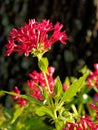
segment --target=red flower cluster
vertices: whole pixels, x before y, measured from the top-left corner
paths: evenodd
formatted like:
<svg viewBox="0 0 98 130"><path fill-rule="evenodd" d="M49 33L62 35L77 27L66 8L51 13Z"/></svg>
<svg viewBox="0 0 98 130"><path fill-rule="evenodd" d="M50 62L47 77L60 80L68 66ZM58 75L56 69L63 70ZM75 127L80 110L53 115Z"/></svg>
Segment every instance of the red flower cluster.
<svg viewBox="0 0 98 130"><path fill-rule="evenodd" d="M89 107L97 111L98 113L98 106L96 106L93 104L89 104Z"/></svg>
<svg viewBox="0 0 98 130"><path fill-rule="evenodd" d="M45 77L43 73L44 72L40 72L40 73L36 71L33 71L33 72L29 74L30 78L33 78L30 80L28 80L28 85L30 88L30 95L36 98L36 99L43 100L44 98L42 94L43 94L43 90L45 90L46 91L48 95L53 95L54 93L54 83L55 79L53 79L53 74L55 69L53 68L55 67L48 67L48 74L46 76L47 79L45 79Z"/></svg>
<svg viewBox="0 0 98 130"><path fill-rule="evenodd" d="M90 72L90 74L88 78L87 79L87 86L90 86L98 88L98 63L97 63L95 64L94 65L94 70L95 68L94 72Z"/></svg>
<svg viewBox="0 0 98 130"><path fill-rule="evenodd" d="M98 123L96 123L92 121L91 120L89 116L84 116L80 119L81 120L75 123L67 122L65 128L62 129L64 130L98 130Z"/></svg>
<svg viewBox="0 0 98 130"><path fill-rule="evenodd" d="M14 99L18 101L16 103L20 105L20 107L22 107L26 105L26 100L18 96L13 96ZM20 91L16 85L14 88L15 89L11 91L15 93L19 95L20 95Z"/></svg>
<svg viewBox="0 0 98 130"><path fill-rule="evenodd" d="M61 41L61 43L66 44L66 42L64 41L68 40L67 35L66 37L66 33L65 31L61 32L61 30L63 26L63 25L58 22L54 25L54 28L52 24L49 20L45 20L45 19L41 22L36 22L35 19L31 19L30 21L29 19L29 23L25 25L25 26L18 29L13 28L10 33L8 41L8 45L7 43L6 46L5 46L7 50L5 55L9 56L12 52L16 52L20 54L23 53L26 55L24 56L28 56L30 52L35 56L40 53L42 54L46 52L52 45L53 44L58 41ZM51 36L50 33L50 32L52 32Z"/></svg>
<svg viewBox="0 0 98 130"><path fill-rule="evenodd" d="M98 106L97 106L94 104L89 104L89 107L94 110L96 111L96 116L95 116L98 121ZM98 101L97 100L97 102L98 102Z"/></svg>
<svg viewBox="0 0 98 130"><path fill-rule="evenodd" d="M51 66L52 67L48 67L48 74L46 74L46 77L43 72L37 72L35 69L31 74L30 72L29 76L31 79L27 81L30 91L29 91L31 96L32 96L37 99L43 101L45 97L44 96L44 92L46 92L46 95L49 97L54 96L55 92L54 94L55 79L53 77L53 73L54 75L55 68ZM25 105L26 103L25 99L21 98L18 96L13 96L14 99L18 101L17 104L20 104L21 107ZM15 86L14 90L11 92L15 92L16 94L20 94L20 90ZM65 85L62 87L63 91L65 91L70 87L67 85Z"/></svg>

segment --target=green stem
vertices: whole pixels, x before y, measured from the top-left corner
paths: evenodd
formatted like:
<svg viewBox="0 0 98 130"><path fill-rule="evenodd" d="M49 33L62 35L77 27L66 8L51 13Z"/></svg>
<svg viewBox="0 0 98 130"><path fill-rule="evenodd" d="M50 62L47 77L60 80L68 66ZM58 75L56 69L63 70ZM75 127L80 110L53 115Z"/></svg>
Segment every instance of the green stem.
<svg viewBox="0 0 98 130"><path fill-rule="evenodd" d="M46 83L47 88L49 92L50 94L51 92L48 82L47 77L45 72L43 72Z"/></svg>
<svg viewBox="0 0 98 130"><path fill-rule="evenodd" d="M71 105L73 112L76 114L74 115L78 115L77 109L76 108L74 104Z"/></svg>

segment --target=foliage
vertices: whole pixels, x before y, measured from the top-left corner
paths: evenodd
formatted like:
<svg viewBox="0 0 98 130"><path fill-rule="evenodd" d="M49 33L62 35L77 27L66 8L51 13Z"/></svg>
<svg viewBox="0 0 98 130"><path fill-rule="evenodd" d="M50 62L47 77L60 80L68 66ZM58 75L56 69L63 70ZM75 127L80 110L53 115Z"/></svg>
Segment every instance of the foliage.
<svg viewBox="0 0 98 130"><path fill-rule="evenodd" d="M7 45L5 45L6 49L6 54L4 54L8 56L12 54L11 53L15 52L19 54L23 54L28 57L30 52L32 56L37 58L38 63L39 71L34 70L34 71L28 74L30 78L27 82L26 88L25 90L25 94L21 94L21 92L16 85L11 92L0 90L0 96L7 94L11 95L16 102L10 110L6 109L1 106L1 112L0 110L1 115L0 126L1 130L5 129L10 130L18 130L16 129L23 130L21 129L29 130L33 129L36 130L41 129L67 130L73 129L79 130L97 130L98 125L97 122L98 105L97 107L98 99L97 101L98 95L98 63L94 64L94 71L89 73L88 67L85 67L80 71L82 75L78 80L76 77L66 77L63 84L59 76L55 77L53 76L55 69L53 66L49 66L48 58L43 55L50 50L52 45L59 41L64 45L68 39L66 32L61 30L63 25L58 22L54 25L50 21L45 19L40 22L35 21L35 19L30 19L29 23L18 29L12 29L9 36ZM93 90L95 94L93 98L90 93ZM45 122L48 121L48 124Z"/></svg>

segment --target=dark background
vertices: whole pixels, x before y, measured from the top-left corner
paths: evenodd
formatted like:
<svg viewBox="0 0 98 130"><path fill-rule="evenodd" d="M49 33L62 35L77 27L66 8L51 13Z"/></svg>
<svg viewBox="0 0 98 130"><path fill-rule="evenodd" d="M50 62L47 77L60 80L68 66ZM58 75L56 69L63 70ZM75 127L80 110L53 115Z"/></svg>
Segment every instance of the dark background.
<svg viewBox="0 0 98 130"><path fill-rule="evenodd" d="M17 28L22 26L29 21L27 20L30 19L34 18L38 21L42 21L42 19L48 19L55 24L58 21L64 25L63 29L66 29L69 40L66 46L62 45L63 44L58 43L52 46L52 48L49 52L45 54L48 57L50 64L56 67L56 70L55 75L60 75L62 81L63 81L66 75L71 76L78 76L78 72L83 66L87 65L89 69L93 69L93 64L97 62L98 62L98 0L0 0L0 89L9 91L16 85L20 87L25 83L28 78L28 74L35 69L37 69L37 59L35 58L30 57L18 56L17 54L13 54L12 53L10 57L4 57L5 51L5 47L4 47L7 42L7 39L10 31L13 27Z"/></svg>

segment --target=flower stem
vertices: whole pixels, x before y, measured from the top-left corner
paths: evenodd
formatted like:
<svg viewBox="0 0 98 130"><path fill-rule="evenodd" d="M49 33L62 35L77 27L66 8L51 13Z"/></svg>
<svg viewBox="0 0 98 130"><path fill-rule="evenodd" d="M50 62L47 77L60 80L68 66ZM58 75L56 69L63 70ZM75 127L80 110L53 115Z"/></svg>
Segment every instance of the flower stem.
<svg viewBox="0 0 98 130"><path fill-rule="evenodd" d="M50 94L51 92L48 82L47 77L45 72L43 72L46 83L47 88L49 92Z"/></svg>
<svg viewBox="0 0 98 130"><path fill-rule="evenodd" d="M75 115L79 115L78 114L77 110L74 104L71 105L73 112L74 110Z"/></svg>

